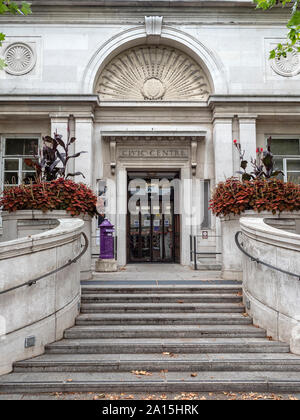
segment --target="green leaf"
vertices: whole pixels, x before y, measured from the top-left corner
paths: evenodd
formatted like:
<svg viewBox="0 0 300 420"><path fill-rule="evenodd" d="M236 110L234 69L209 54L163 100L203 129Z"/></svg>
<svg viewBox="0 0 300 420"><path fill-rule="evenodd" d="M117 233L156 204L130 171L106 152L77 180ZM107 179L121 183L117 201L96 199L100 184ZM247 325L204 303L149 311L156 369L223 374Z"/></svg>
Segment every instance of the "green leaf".
<svg viewBox="0 0 300 420"><path fill-rule="evenodd" d="M7 5L1 2L0 5L0 14L3 14L9 11L8 7L6 6Z"/></svg>
<svg viewBox="0 0 300 420"><path fill-rule="evenodd" d="M9 12L12 14L18 14L19 10L19 5L15 2L12 2L8 3Z"/></svg>
<svg viewBox="0 0 300 420"><path fill-rule="evenodd" d="M300 11L296 11L288 22L287 26L289 27L293 27L298 26L300 25Z"/></svg>
<svg viewBox="0 0 300 420"><path fill-rule="evenodd" d="M3 42L5 39L5 35L2 33L0 33L0 47L1 47Z"/></svg>
<svg viewBox="0 0 300 420"><path fill-rule="evenodd" d="M26 2L22 2L21 11L25 16L26 16L32 13L30 4Z"/></svg>
<svg viewBox="0 0 300 420"><path fill-rule="evenodd" d="M3 70L6 66L6 64L4 60L0 58L0 70Z"/></svg>
<svg viewBox="0 0 300 420"><path fill-rule="evenodd" d="M275 59L276 57L276 53L275 49L274 49L270 51L270 55L269 58L271 59Z"/></svg>

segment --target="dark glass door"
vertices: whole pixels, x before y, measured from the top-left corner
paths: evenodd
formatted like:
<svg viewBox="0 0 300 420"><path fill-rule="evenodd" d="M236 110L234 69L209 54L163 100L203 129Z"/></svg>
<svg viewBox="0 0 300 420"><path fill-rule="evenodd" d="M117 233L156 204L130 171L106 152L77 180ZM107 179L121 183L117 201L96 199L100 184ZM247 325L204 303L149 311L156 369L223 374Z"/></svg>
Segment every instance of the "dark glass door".
<svg viewBox="0 0 300 420"><path fill-rule="evenodd" d="M155 197L153 195L153 190L151 190L151 179L145 178L147 185L146 190L147 200L142 200L138 202L134 213L128 213L128 262L180 262L180 227L177 221L180 217L174 214L174 195L162 187L159 188ZM135 191L129 190L129 199ZM145 206L146 201L149 205Z"/></svg>

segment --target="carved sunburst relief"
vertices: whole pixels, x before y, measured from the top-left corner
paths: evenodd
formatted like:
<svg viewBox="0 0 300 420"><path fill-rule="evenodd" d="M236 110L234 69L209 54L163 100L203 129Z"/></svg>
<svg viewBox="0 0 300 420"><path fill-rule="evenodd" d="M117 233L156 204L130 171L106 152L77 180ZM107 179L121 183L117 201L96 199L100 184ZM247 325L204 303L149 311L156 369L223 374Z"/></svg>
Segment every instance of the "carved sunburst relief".
<svg viewBox="0 0 300 420"><path fill-rule="evenodd" d="M35 56L32 49L27 45L23 43L14 43L7 48L5 52L5 60L7 64L5 71L13 75L22 75L27 73L32 70L35 64Z"/></svg>
<svg viewBox="0 0 300 420"><path fill-rule="evenodd" d="M142 46L133 48L122 53L113 59L104 69L96 85L96 90L99 95L101 100L117 101L206 101L210 92L210 86L207 78L202 68L192 59L184 53L178 50L165 46Z"/></svg>
<svg viewBox="0 0 300 420"><path fill-rule="evenodd" d="M287 52L286 57L282 56L279 58L276 57L271 63L271 65L274 71L279 74L279 75L288 77L297 75L300 71L300 62L299 53L297 49L298 48L293 47L291 51Z"/></svg>

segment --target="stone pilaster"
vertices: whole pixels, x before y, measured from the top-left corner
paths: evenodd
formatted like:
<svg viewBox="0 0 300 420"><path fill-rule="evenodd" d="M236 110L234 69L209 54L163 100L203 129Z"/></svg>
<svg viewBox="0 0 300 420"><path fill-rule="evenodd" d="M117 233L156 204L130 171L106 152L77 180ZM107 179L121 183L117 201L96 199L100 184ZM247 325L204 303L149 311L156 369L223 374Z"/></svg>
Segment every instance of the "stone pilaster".
<svg viewBox="0 0 300 420"><path fill-rule="evenodd" d="M232 123L232 118L228 117L224 118L220 117L214 119L213 128L214 156L215 156L215 176L216 184L221 181L224 181L225 179L234 175L233 156L233 146Z"/></svg>
<svg viewBox="0 0 300 420"><path fill-rule="evenodd" d="M245 151L244 158L250 163L252 158L254 159L256 155L256 117L254 116L248 117L239 117L239 124L240 142L242 151ZM249 166L248 169L249 171Z"/></svg>
<svg viewBox="0 0 300 420"><path fill-rule="evenodd" d="M93 187L93 122L93 115L85 117L75 117L75 134L76 138L75 147L75 153L84 151L86 152L76 158L75 163L75 172L82 172L85 177L84 182L91 187Z"/></svg>

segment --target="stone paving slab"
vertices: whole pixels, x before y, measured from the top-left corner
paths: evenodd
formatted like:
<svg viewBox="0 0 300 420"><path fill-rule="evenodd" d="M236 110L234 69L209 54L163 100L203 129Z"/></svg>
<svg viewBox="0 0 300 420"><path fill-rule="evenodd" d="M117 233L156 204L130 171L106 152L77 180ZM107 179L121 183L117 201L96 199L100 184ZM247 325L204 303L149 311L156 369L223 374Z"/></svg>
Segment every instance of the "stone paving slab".
<svg viewBox="0 0 300 420"><path fill-rule="evenodd" d="M205 326L197 325L193 326L189 325L173 325L169 326L153 325L147 325L143 326L143 331L166 331L170 332L174 331L175 333L181 331L196 331L200 333L205 331L214 332L238 331L249 332L266 331L251 325L231 325L209 325ZM141 331L140 326L128 325L116 325L112 326L108 325L101 326L75 326L65 331L77 333L75 332L104 331L116 332L131 331Z"/></svg>
<svg viewBox="0 0 300 420"><path fill-rule="evenodd" d="M212 303L229 302L233 303L242 301L242 297L236 293L218 293L197 293L189 294L191 293L179 294L172 293L167 294L159 293L156 294L154 290L152 293L138 294L103 294L99 293L93 294L82 294L82 304L91 303L131 303L177 303L206 303L204 302Z"/></svg>
<svg viewBox="0 0 300 420"><path fill-rule="evenodd" d="M62 382L68 383L75 382L113 382L117 381L124 382L136 382L153 381L157 382L180 381L183 379L190 382L215 380L220 381L231 381L231 382L243 380L248 381L282 381L295 381L300 383L300 372L286 372L283 379L282 372L232 372L234 371L224 372L155 372L148 371L147 374L137 374L130 372L101 372L101 375L97 372L86 372L82 373L74 372L58 372L53 373L49 372L27 373L12 373L8 375L4 375L0 377L0 384L7 383L7 379L11 383L18 383L22 382L27 383L39 383L43 382L47 383ZM197 376L191 376L195 374Z"/></svg>
<svg viewBox="0 0 300 420"><path fill-rule="evenodd" d="M207 314L199 313L195 314L191 313L180 313L170 314L157 313L137 314L133 313L129 314L116 314L112 313L100 314L82 314L77 318L76 323L77 326L86 325L94 326L101 325L145 325L143 326L150 325L200 325L252 325L252 318L245 316L241 313L226 314L226 313Z"/></svg>
<svg viewBox="0 0 300 420"><path fill-rule="evenodd" d="M106 362L113 362L117 363L121 362L130 361L142 362L157 361L168 363L168 362L193 361L197 362L200 361L220 362L225 361L244 361L267 361L271 363L275 363L290 364L295 363L296 365L300 364L300 356L289 353L283 355L282 353L262 353L258 354L254 353L226 353L222 354L204 353L192 354L188 353L176 354L172 353L164 354L163 353L135 354L126 353L122 354L47 354L47 353L22 362L16 362L19 363L44 362L50 361L53 362L60 362L58 361L74 363L76 361L92 362L91 363L97 362L101 363Z"/></svg>
<svg viewBox="0 0 300 420"><path fill-rule="evenodd" d="M212 338L208 339L204 338L154 338L146 340L142 338L134 338L130 339L126 338L127 339L84 339L80 340L68 339L64 339L55 343L49 345L49 346L58 345L77 345L84 344L88 345L107 344L142 344L146 343L161 344L182 344L186 343L199 345L200 344L206 345L217 344L231 344L235 345L244 344L265 344L268 346L286 346L288 349L288 345L286 344L274 341L269 341L265 338L232 338L228 339L224 338Z"/></svg>
<svg viewBox="0 0 300 420"><path fill-rule="evenodd" d="M84 280L80 282L84 286L98 286L131 286L135 287L150 286L156 287L167 286L191 286L195 287L199 286L218 285L223 285L234 286L243 284L239 281L233 280L217 280L204 278L201 280L159 280L161 279L153 280L142 280L126 279L128 280L99 279L94 272L93 280Z"/></svg>
<svg viewBox="0 0 300 420"><path fill-rule="evenodd" d="M230 282L222 281L215 282L211 281L207 281L196 284L192 282L176 284L172 284L172 282L168 282L168 284L142 285L137 285L133 282L119 282L115 284L104 285L105 282L90 280L92 281L81 281L83 294L86 294L91 292L100 293L127 293L127 291L130 293L183 293L203 293L218 292L223 293L227 291L230 293L238 292L242 291L242 282L234 281Z"/></svg>
<svg viewBox="0 0 300 420"><path fill-rule="evenodd" d="M186 392L193 391L201 392L210 391L214 392L231 391L237 391L250 392L254 389L258 392L285 392L292 389L296 392L300 392L300 372L285 372L283 377L281 372L166 372L150 372L149 374L113 372L107 373L91 373L87 372L81 373L50 373L14 373L8 376L6 375L0 378L0 392L10 392L15 389L18 392L50 392L55 389L57 392L96 391L109 392L118 389L118 392L150 392L154 390L158 392L182 391Z"/></svg>
<svg viewBox="0 0 300 420"><path fill-rule="evenodd" d="M185 280L183 281L192 280L221 280L220 271L196 271L191 267L186 267L179 264L154 264L145 263L141 264L129 264L120 271L113 273L93 273L93 280L114 281L132 280L137 281L168 281Z"/></svg>
<svg viewBox="0 0 300 420"><path fill-rule="evenodd" d="M85 303L81 305L81 313L96 313L125 312L129 313L131 312L135 313L140 312L140 313L151 312L176 313L181 312L192 312L207 313L211 312L215 313L220 312L243 313L245 309L242 303L191 303L152 303L147 303Z"/></svg>

